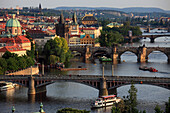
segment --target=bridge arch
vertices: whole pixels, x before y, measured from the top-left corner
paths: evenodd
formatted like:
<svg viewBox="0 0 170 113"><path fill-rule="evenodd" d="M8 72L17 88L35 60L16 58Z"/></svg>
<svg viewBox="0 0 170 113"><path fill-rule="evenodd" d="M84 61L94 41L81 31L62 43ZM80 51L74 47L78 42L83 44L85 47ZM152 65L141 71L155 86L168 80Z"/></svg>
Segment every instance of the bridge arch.
<svg viewBox="0 0 170 113"><path fill-rule="evenodd" d="M91 56L93 58L97 57L98 56L104 56L111 57L111 55L105 50L97 50L93 52Z"/></svg>
<svg viewBox="0 0 170 113"><path fill-rule="evenodd" d="M159 54L166 59L166 57L168 62L168 54L166 53L162 50L153 50L148 52L147 51L146 58L150 60L151 58L148 57L153 54ZM156 56L158 55L154 55Z"/></svg>
<svg viewBox="0 0 170 113"><path fill-rule="evenodd" d="M136 51L128 50L126 50L121 52L118 54L118 57L120 60L121 61L123 55L129 52L130 55L131 53L135 55L136 59L137 62L138 53L137 55Z"/></svg>
<svg viewBox="0 0 170 113"><path fill-rule="evenodd" d="M71 82L85 85L91 87L95 89L98 89L99 91L100 83L101 82L96 82L82 81L78 81L69 80L65 81L59 81L62 82ZM45 86L58 82L58 80L54 80L56 81L47 82L43 84L38 85L35 87L41 87Z"/></svg>
<svg viewBox="0 0 170 113"><path fill-rule="evenodd" d="M143 84L147 85L160 87L163 88L170 90L168 86L169 85L163 84L158 84L154 83L156 84L143 83L142 84L140 83L133 83L135 84L142 85ZM132 84L130 83L123 83L109 88L107 89L110 90L124 86Z"/></svg>

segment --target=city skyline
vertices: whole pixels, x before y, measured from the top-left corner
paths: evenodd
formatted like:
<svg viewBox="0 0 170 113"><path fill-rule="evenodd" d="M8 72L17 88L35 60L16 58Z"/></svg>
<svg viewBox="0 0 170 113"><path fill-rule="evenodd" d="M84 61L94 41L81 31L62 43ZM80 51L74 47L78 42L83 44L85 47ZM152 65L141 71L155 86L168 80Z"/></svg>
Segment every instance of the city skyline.
<svg viewBox="0 0 170 113"><path fill-rule="evenodd" d="M144 1L136 0L105 0L107 1L99 0L85 0L87 1L81 0L47 0L0 0L1 4L0 3L0 8L16 8L16 6L23 7L38 7L39 3L41 3L43 9L44 8L54 8L63 6L70 7L106 7L119 8L136 7L153 7L160 8L166 10L170 10L169 3L170 5L170 1L168 0L142 0Z"/></svg>

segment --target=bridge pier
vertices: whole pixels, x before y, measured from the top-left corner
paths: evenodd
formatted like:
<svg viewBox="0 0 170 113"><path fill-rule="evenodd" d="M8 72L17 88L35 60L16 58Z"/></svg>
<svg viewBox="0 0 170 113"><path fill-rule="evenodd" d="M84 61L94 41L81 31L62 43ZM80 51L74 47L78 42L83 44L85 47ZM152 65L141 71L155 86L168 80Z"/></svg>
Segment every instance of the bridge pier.
<svg viewBox="0 0 170 113"><path fill-rule="evenodd" d="M155 38L154 38L153 34L150 39L150 43L154 43Z"/></svg>
<svg viewBox="0 0 170 113"><path fill-rule="evenodd" d="M116 46L114 46L112 52L112 60L113 64L117 64L117 60L118 62L120 60L118 55Z"/></svg>
<svg viewBox="0 0 170 113"><path fill-rule="evenodd" d="M85 50L84 61L86 62L91 56L90 49L87 45L85 48Z"/></svg>
<svg viewBox="0 0 170 113"><path fill-rule="evenodd" d="M32 77L28 77L29 82L28 91L28 95L35 95L36 94L35 83L34 84L35 80L34 82L34 77L30 76Z"/></svg>
<svg viewBox="0 0 170 113"><path fill-rule="evenodd" d="M170 63L170 55L168 55L168 63Z"/></svg>
<svg viewBox="0 0 170 113"><path fill-rule="evenodd" d="M108 91L106 85L106 79L104 78L100 78L100 86L99 93L99 97L103 96L107 96L108 95Z"/></svg>
<svg viewBox="0 0 170 113"><path fill-rule="evenodd" d="M140 47L139 50L138 58L138 62L146 62L147 60L146 51L148 49L144 46L142 47Z"/></svg>
<svg viewBox="0 0 170 113"><path fill-rule="evenodd" d="M42 87L35 88L35 84L34 77L30 76L32 77L28 77L29 82L28 91L28 95L34 95L38 93L42 93L45 92L46 94L46 86L42 86Z"/></svg>

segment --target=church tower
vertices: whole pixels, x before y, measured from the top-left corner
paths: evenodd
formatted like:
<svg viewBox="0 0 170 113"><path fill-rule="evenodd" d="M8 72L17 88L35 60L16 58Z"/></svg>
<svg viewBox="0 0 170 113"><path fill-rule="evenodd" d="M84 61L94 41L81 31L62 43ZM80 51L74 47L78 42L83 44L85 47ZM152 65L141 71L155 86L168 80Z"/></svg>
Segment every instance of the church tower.
<svg viewBox="0 0 170 113"><path fill-rule="evenodd" d="M79 26L77 22L77 17L75 12L73 15L72 21L73 20L71 27L71 35L79 35Z"/></svg>

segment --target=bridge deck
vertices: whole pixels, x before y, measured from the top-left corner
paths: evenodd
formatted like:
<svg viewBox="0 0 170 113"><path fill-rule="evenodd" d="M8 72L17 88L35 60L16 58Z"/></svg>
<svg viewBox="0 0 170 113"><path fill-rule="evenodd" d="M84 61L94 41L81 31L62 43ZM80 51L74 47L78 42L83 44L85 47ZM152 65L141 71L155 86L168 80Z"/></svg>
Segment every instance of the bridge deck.
<svg viewBox="0 0 170 113"><path fill-rule="evenodd" d="M103 75L70 75L72 76L68 75L50 75L46 76L38 77L40 76L34 76L34 79L38 81L41 80L51 80L49 81L54 80L54 81L57 80L66 80L70 81L79 80L98 80L103 77L101 76ZM134 81L152 82L153 82L170 83L170 78L166 77L149 77L133 76L105 76L106 81L132 81L136 82ZM24 80L28 80L28 78L29 76L16 75L18 76L0 76L0 81L7 81Z"/></svg>

